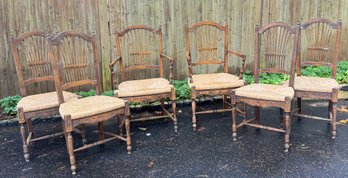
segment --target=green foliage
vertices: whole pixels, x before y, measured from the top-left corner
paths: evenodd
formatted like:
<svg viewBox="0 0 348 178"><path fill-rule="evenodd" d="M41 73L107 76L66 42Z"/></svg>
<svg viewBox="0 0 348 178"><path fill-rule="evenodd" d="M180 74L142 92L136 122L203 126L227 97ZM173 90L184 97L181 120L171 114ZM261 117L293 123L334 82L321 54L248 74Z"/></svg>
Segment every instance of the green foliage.
<svg viewBox="0 0 348 178"><path fill-rule="evenodd" d="M260 83L267 84L281 84L285 81L289 79L289 75L280 74L274 73L260 73L259 75L259 79ZM244 79L247 84L251 84L254 83L254 77L250 70L246 70L246 71L243 76L243 81Z"/></svg>
<svg viewBox="0 0 348 178"><path fill-rule="evenodd" d="M11 96L5 97L1 99L0 100L0 105L3 110L3 113L7 115L16 115L17 113L16 107L18 102L20 101L21 97L18 95L14 95L16 96Z"/></svg>
<svg viewBox="0 0 348 178"><path fill-rule="evenodd" d="M307 76L318 77L327 78L331 77L332 73L330 68L325 66L306 66L308 67L304 67L301 71L301 75L303 76Z"/></svg>
<svg viewBox="0 0 348 178"><path fill-rule="evenodd" d="M77 94L81 96L82 98L96 95L96 90L90 90L86 92L85 91L81 91L75 92ZM110 91L106 91L102 93L102 95L109 96L114 96L114 91L112 90L108 90Z"/></svg>
<svg viewBox="0 0 348 178"><path fill-rule="evenodd" d="M336 80L337 80L339 84L348 84L348 62L346 61L342 61L338 63L337 73Z"/></svg>
<svg viewBox="0 0 348 178"><path fill-rule="evenodd" d="M191 92L190 88L188 84L188 80L187 78L184 80L173 80L173 85L176 91L176 100L183 100L190 99L191 97Z"/></svg>
<svg viewBox="0 0 348 178"><path fill-rule="evenodd" d="M102 95L107 96L114 96L114 91L112 90L108 90L110 91L106 91L102 93Z"/></svg>

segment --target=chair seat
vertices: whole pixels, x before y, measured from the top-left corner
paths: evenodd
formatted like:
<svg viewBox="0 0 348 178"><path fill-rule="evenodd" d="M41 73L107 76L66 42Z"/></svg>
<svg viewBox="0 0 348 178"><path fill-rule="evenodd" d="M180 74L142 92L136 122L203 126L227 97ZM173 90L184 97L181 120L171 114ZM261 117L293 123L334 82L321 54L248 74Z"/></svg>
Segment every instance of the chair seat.
<svg viewBox="0 0 348 178"><path fill-rule="evenodd" d="M101 95L97 96L93 96L70 101L64 103L60 105L59 110L61 116L64 116L71 115L71 119L77 119L91 116L104 113L124 107L125 107L125 103L124 100L117 98L108 96L104 96Z"/></svg>
<svg viewBox="0 0 348 178"><path fill-rule="evenodd" d="M204 74L192 75L192 77L193 83L190 83L190 87L195 86L197 91L198 90L206 90L221 89L234 88L244 86L244 81L239 79L240 78L236 76L228 73L214 73L210 74Z"/></svg>
<svg viewBox="0 0 348 178"><path fill-rule="evenodd" d="M335 79L329 78L312 77L298 76L299 77L295 77L294 88L296 90L302 91L317 92L327 92L331 93L333 88L339 88L339 85ZM286 85L288 84L288 81L287 81L283 84Z"/></svg>
<svg viewBox="0 0 348 178"><path fill-rule="evenodd" d="M50 92L46 93L31 95L23 97L18 103L17 106L17 111L18 109L19 108L23 108L23 111L26 112L30 112L37 111L54 108L59 106L58 97L56 92ZM76 99L80 96L73 93L68 92L64 91L63 94L65 102L73 99Z"/></svg>
<svg viewBox="0 0 348 178"><path fill-rule="evenodd" d="M285 101L285 97L290 97L291 100L294 96L294 92L293 88L286 86L277 85L263 84L252 84L236 89L236 93L235 91L236 96L248 97L249 98L266 100L277 101Z"/></svg>
<svg viewBox="0 0 348 178"><path fill-rule="evenodd" d="M119 84L118 88L119 89L115 91L115 96L122 97L147 96L145 95L148 95L159 94L171 92L172 85L169 84L169 81L163 78L150 78L152 79L134 80L126 81Z"/></svg>

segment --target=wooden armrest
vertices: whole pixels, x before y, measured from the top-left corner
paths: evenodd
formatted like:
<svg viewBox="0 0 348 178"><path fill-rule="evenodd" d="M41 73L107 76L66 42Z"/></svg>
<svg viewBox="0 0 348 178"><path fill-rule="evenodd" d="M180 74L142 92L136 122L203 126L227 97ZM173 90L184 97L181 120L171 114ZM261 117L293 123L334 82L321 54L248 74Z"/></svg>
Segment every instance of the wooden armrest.
<svg viewBox="0 0 348 178"><path fill-rule="evenodd" d="M173 58L162 53L160 54L163 58L164 57L172 61L174 61L174 59Z"/></svg>
<svg viewBox="0 0 348 178"><path fill-rule="evenodd" d="M118 57L117 59L112 61L109 65L111 71L113 71L113 69L115 65L122 57Z"/></svg>
<svg viewBox="0 0 348 178"><path fill-rule="evenodd" d="M243 59L247 58L245 57L247 56L241 53L236 52L229 50L226 51L231 54L232 54L241 58Z"/></svg>

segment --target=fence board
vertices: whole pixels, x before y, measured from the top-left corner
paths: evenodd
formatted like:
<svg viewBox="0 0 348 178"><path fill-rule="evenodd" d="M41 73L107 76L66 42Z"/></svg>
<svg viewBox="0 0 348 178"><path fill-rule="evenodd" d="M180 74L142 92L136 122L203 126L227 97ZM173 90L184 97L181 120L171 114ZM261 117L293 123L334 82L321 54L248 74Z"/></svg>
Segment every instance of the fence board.
<svg viewBox="0 0 348 178"><path fill-rule="evenodd" d="M112 32L120 30L130 25L144 24L156 27L162 27L164 53L175 58L175 79L184 79L187 75L187 67L185 55L185 37L184 28L186 24L191 25L202 20L212 20L224 24L229 23L229 48L247 55L247 67L252 69L254 29L256 24L263 25L272 21L284 21L294 26L299 20L306 21L315 17L324 17L334 20L343 18L342 42L340 56L340 60L346 60L348 40L348 3L344 0L189 0L99 0L49 0L45 1L35 0L1 0L0 5L1 10L0 17L0 33L1 37L0 52L0 97L18 93L17 78L10 48L10 36L15 37L29 30L39 30L54 33L69 30L75 30L97 35L98 40L99 54L102 68L103 84L104 89L110 89L110 73L108 66L110 59L115 59L114 38ZM29 86L33 93L45 92L54 90L53 84L44 83L39 85ZM235 74L240 64L237 57L230 56L230 70ZM219 68L213 67L201 69L202 72L214 72ZM132 75L143 75L150 76L154 73L136 73ZM222 39L218 39L221 45Z"/></svg>

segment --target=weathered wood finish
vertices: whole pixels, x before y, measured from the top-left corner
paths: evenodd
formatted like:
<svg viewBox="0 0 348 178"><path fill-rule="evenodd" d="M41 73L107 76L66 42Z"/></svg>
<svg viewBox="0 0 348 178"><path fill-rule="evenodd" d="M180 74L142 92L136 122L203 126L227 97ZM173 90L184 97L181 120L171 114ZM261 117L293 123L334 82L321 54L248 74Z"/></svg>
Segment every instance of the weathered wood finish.
<svg viewBox="0 0 348 178"><path fill-rule="evenodd" d="M165 75L164 59L171 63L170 64L169 82L172 83L173 78L174 62L175 60L167 55L163 54L163 47L162 32L161 28L156 29L152 27L144 25L134 25L125 28L119 32L115 31L115 39L117 56L116 60L111 60L109 65L112 76L112 81L113 89L117 90L118 84L124 81L132 79L141 79L140 75L136 75L134 72L132 76L126 72L136 70L144 73L149 72L148 69L153 69L157 70L156 78L166 78ZM162 114L164 116L154 116L143 118L132 118L132 121L141 121L165 118L170 118L174 123L174 129L177 133L177 127L175 95L175 90L172 85L171 92L139 96L131 97L119 97L125 99L131 102L149 102L159 100L161 100ZM164 108L164 98L170 98L172 102L172 114ZM117 71L116 67L116 63L119 68ZM153 76L150 71L149 76ZM131 76L131 78L126 77ZM120 75L120 78L117 76Z"/></svg>
<svg viewBox="0 0 348 178"><path fill-rule="evenodd" d="M341 43L341 39L342 23L341 19L336 22L323 18L316 18L302 24L301 25L301 39L299 40L298 49L299 53L297 55L297 75L301 77L301 67L310 65L317 66L326 66L331 68L332 72L332 78L336 80L338 56L340 49ZM315 92L309 91L295 90L295 96L298 98L297 103L296 113L293 114L299 118L306 118L310 119L328 121L331 123L332 136L333 140L336 136L336 117L338 96L338 92L339 88L335 88L330 92ZM329 100L328 113L328 118L321 117L303 114L301 112L301 106L302 98L321 99ZM303 40L306 43L302 43Z"/></svg>
<svg viewBox="0 0 348 178"><path fill-rule="evenodd" d="M299 30L300 26L292 27L284 22L273 22L260 28L261 27L256 26L255 32L254 65L254 77L255 83L259 83L259 72L278 73L284 73L290 75L289 87L293 87L294 83L296 58L297 46L299 38ZM261 129L278 132L285 133L284 140L285 153L286 151L287 153L290 145L289 142L291 126L291 120L290 116L291 108L291 98L287 97L286 96L285 101L271 101L238 96L235 95L235 91L233 91L231 95L232 111L232 134L233 140L237 140L237 128L245 125ZM283 114L284 128L276 128L262 125L260 118L260 107L276 107L280 108ZM255 118L248 120L244 118L243 122L237 125L236 118L236 103L239 102L245 103L255 108ZM291 63L290 67L285 66L286 63ZM286 56L290 53L289 57ZM260 60L262 57L264 60Z"/></svg>
<svg viewBox="0 0 348 178"><path fill-rule="evenodd" d="M223 26L215 22L211 21L202 21L194 24L190 27L186 26L185 28L186 36L186 56L188 67L189 79L189 83L193 83L192 75L194 74L193 67L201 67L201 65L209 66L214 65L218 65L223 67L223 73L229 73L229 68L228 64L229 54L234 55L240 58L242 62L242 66L240 67L240 71L239 78L242 78L246 56L243 54L229 50L228 45L229 34L228 31L228 25ZM197 123L196 114L212 113L221 112L228 112L232 109L226 109L227 98L235 87L233 88L222 89L202 90L196 90L195 86L191 87L192 115L192 126L195 131L197 127ZM223 109L200 112L196 112L196 103L195 98L201 95L223 95ZM220 32L220 38L224 39L223 45L218 45L218 39L217 41ZM193 40L194 44L190 44ZM246 113L241 113L244 115ZM220 55L218 54L220 51Z"/></svg>
<svg viewBox="0 0 348 178"><path fill-rule="evenodd" d="M60 104L64 103L63 91L73 87L86 85L90 85L96 89L96 94L101 96L101 81L98 51L95 36L73 31L66 31L58 34L49 40L50 54L50 58L53 65L55 83L56 85L56 89ZM129 155L131 152L131 147L130 126L129 122L130 116L128 101L125 101L125 107L121 108L115 110L77 119L72 119L70 115L63 115L63 126L65 138L71 166L72 174L76 174L76 169L77 169L75 157L75 152L87 149L94 146L100 145L113 140L118 139L127 142L127 150ZM124 115L125 119L126 137L122 137L118 135L107 134L110 138L105 138L103 122L120 115ZM84 125L87 124L94 124L98 122L99 141L92 143L87 143ZM76 127L81 125L82 129L81 133L84 145L79 148L74 148L72 133ZM93 64L91 64L95 70L87 70L87 63L89 57L92 58ZM54 54L54 46L57 50L56 58Z"/></svg>
<svg viewBox="0 0 348 178"><path fill-rule="evenodd" d="M31 31L21 35L16 38L12 38L11 45L12 55L14 60L17 73L18 80L20 88L20 93L22 97L30 95L28 90L30 90L30 84L42 85L45 82L54 82L52 67L49 58L49 53L48 40L49 36L46 32L36 31ZM57 107L29 112L24 112L22 108L18 108L18 114L20 131L22 139L23 145L24 157L27 162L29 161L29 147L31 143L40 140L46 139L57 136L61 135L61 133L55 133L38 137L34 138L34 132L32 124L32 118L41 117L51 117L59 114Z"/></svg>

